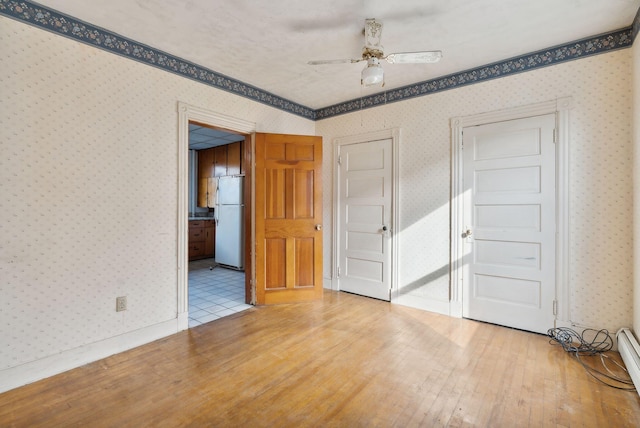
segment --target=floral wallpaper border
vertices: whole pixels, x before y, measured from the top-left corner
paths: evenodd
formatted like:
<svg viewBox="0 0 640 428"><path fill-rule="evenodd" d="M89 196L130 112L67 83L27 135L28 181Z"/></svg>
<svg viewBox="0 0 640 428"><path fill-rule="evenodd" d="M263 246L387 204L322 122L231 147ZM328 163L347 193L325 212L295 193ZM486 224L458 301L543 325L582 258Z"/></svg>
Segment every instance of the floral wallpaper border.
<svg viewBox="0 0 640 428"><path fill-rule="evenodd" d="M413 98L505 76L605 52L630 47L640 31L640 8L630 27L613 32L589 38L446 76L414 84L315 110L291 101L180 58L155 49L45 7L28 1L0 0L0 14L70 38L209 85L297 115L312 120L320 120L364 109Z"/></svg>
<svg viewBox="0 0 640 428"><path fill-rule="evenodd" d="M630 47L632 43L632 31L630 26L629 28L529 54L442 77L390 90L384 92L319 109L315 111L315 119L319 120L332 117L350 112L435 93L531 70L609 51Z"/></svg>
<svg viewBox="0 0 640 428"><path fill-rule="evenodd" d="M637 12L631 27L632 29L632 33L633 41L634 43L640 31L640 7Z"/></svg>
<svg viewBox="0 0 640 428"><path fill-rule="evenodd" d="M0 14L82 42L179 75L259 102L312 120L316 119L314 110L201 66L135 41L116 34L45 7L28 1L0 0Z"/></svg>

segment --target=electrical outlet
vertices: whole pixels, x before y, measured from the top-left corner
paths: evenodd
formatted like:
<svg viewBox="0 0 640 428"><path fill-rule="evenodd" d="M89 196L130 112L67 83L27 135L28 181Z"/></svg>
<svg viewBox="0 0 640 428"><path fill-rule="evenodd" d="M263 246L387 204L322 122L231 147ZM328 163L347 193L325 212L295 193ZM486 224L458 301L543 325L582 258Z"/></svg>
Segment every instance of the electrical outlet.
<svg viewBox="0 0 640 428"><path fill-rule="evenodd" d="M127 301L126 296L121 296L116 298L116 311L118 312L125 311L127 308Z"/></svg>

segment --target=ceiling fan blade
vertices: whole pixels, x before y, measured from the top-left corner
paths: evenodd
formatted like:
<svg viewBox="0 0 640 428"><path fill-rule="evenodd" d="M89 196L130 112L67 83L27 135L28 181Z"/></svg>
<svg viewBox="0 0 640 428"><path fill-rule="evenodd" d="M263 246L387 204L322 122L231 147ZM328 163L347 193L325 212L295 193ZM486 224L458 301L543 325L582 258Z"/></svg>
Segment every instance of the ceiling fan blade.
<svg viewBox="0 0 640 428"><path fill-rule="evenodd" d="M416 52L396 53L387 55L385 58L389 63L394 64L410 64L433 63L438 62L442 57L442 51L423 51L421 52Z"/></svg>
<svg viewBox="0 0 640 428"><path fill-rule="evenodd" d="M306 64L313 65L333 64L352 63L356 63L364 60L362 59L335 59L333 60L320 60L310 61Z"/></svg>

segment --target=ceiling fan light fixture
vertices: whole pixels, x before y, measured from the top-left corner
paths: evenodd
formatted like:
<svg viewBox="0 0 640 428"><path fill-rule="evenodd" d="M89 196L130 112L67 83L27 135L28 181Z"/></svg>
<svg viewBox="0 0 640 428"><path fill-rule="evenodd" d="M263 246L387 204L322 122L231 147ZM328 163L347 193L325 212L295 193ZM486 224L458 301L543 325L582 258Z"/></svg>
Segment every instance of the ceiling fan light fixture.
<svg viewBox="0 0 640 428"><path fill-rule="evenodd" d="M379 62L377 58L372 57L367 60L367 66L362 70L361 77L361 82L363 86L371 86L383 83L384 79L384 71Z"/></svg>

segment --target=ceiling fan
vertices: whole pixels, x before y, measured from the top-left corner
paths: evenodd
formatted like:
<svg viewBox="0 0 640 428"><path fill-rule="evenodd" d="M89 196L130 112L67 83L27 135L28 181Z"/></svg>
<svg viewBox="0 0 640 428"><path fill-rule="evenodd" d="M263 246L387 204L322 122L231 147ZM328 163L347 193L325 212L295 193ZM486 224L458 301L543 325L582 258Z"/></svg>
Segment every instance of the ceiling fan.
<svg viewBox="0 0 640 428"><path fill-rule="evenodd" d="M384 87L384 72L380 63L381 60L385 60L389 63L394 64L412 64L433 63L438 62L442 56L442 51L428 51L393 53L385 56L381 45L382 23L373 19L365 19L364 35L365 43L362 53L362 58L358 59L346 59L324 60L309 61L308 64L312 65L329 64L354 63L363 61L367 61L367 66L362 70L361 77L361 84L364 86L371 86L381 83Z"/></svg>

